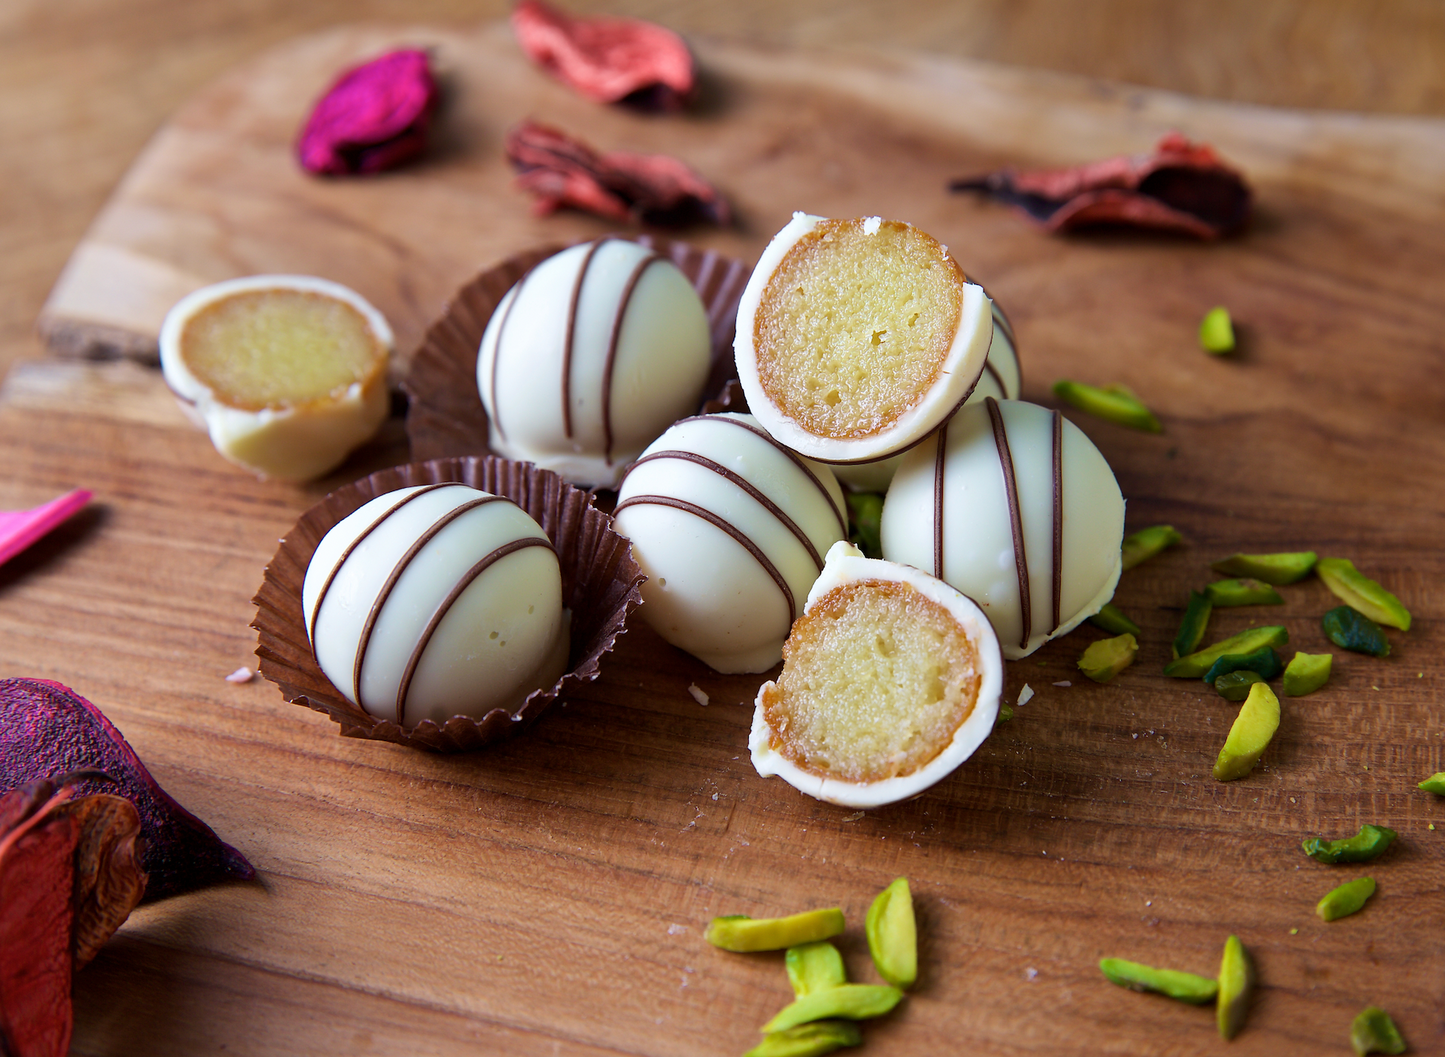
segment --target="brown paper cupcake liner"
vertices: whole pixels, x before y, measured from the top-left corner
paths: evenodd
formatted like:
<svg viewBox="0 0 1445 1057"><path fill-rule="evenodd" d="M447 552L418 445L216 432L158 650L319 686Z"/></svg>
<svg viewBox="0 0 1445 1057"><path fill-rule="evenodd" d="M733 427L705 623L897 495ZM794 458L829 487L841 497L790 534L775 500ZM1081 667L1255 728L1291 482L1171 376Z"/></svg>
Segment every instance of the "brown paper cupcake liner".
<svg viewBox="0 0 1445 1057"><path fill-rule="evenodd" d="M343 736L382 740L439 752L471 751L511 736L530 726L555 699L599 677L601 659L623 632L627 613L641 602L642 575L626 540L612 529L611 518L591 505L589 495L553 473L526 463L487 456L431 460L383 470L330 493L296 522L265 570L263 583L254 598L261 674L278 686L287 700L325 713L341 726ZM318 543L336 523L375 497L407 486L456 482L510 498L538 522L554 544L560 563L564 606L572 612L569 669L552 687L535 690L515 713L497 708L478 720L458 715L441 724L426 719L409 730L372 716L340 694L321 671L313 655L303 616L302 593L306 569Z"/></svg>
<svg viewBox="0 0 1445 1057"><path fill-rule="evenodd" d="M488 453L488 419L476 385L476 362L481 339L492 314L509 289L538 263L567 247L552 245L520 253L481 273L458 291L438 321L429 328L402 384L410 400L406 424L413 459L432 459ZM712 362L704 393L721 395L735 375L732 344L738 304L751 270L739 260L683 242L651 235L625 236L668 257L694 285L706 309L712 344Z"/></svg>

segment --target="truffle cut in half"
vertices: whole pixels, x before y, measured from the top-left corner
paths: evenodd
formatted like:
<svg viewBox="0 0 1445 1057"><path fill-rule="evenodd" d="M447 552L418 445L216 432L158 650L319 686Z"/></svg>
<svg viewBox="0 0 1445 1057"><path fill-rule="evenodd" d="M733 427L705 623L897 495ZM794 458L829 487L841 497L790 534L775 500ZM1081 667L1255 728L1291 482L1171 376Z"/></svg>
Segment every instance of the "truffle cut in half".
<svg viewBox="0 0 1445 1057"><path fill-rule="evenodd" d="M750 745L754 765L762 776L779 776L809 796L843 806L869 808L913 797L950 774L977 749L996 723L1004 667L998 641L986 617L966 596L918 569L864 557L856 547L841 541L828 552L825 566L785 644L783 671L777 680L764 683L757 696Z"/></svg>

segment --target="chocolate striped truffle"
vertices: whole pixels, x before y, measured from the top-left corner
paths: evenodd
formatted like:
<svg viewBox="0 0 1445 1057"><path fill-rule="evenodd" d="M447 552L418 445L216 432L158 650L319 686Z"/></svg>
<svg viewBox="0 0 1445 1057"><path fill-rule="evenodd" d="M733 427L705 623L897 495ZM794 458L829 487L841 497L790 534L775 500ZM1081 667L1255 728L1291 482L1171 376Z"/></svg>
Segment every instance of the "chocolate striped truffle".
<svg viewBox="0 0 1445 1057"><path fill-rule="evenodd" d="M303 611L316 662L340 693L372 715L409 729L426 719L441 724L456 714L478 718L497 708L516 710L533 690L551 686L565 670L569 638L557 556L546 534L529 515L510 500L459 484L436 484L401 489L376 497L335 525L316 547L303 583Z"/></svg>
<svg viewBox="0 0 1445 1057"><path fill-rule="evenodd" d="M709 370L711 345L706 310L691 283L673 263L652 250L625 239L607 238L569 248L541 262L506 294L487 325L480 346L477 367L478 389L488 417L491 449L510 458L531 461L579 485L614 488L628 464L673 421L697 409Z"/></svg>
<svg viewBox="0 0 1445 1057"><path fill-rule="evenodd" d="M1112 596L1120 575L1124 501L1107 461L1084 433L1057 412L1025 402L986 397L982 404L965 407L934 435L908 453L886 496L882 517L882 545L885 558L927 570L975 600L990 618L1006 658L1021 658L1096 613Z"/></svg>
<svg viewBox="0 0 1445 1057"><path fill-rule="evenodd" d="M644 574L642 615L663 638L723 673L767 671L781 659L782 644L803 606L831 545L847 536L843 493L829 470L788 450L768 435L751 415L719 414L682 419L656 440L629 470L620 488L614 516L616 530L631 540L634 556Z"/></svg>

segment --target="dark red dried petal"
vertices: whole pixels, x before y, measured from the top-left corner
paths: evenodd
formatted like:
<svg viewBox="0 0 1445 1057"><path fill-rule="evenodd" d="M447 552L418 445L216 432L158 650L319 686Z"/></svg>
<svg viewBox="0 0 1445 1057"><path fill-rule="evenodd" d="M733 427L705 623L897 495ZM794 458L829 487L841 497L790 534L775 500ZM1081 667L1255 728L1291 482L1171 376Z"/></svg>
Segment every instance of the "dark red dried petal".
<svg viewBox="0 0 1445 1057"><path fill-rule="evenodd" d="M140 817L133 804L122 797L102 794L71 800L59 809L78 824L78 842L74 858L74 879L72 941L73 964L76 972L89 963L142 899L148 879L139 862L142 849Z"/></svg>
<svg viewBox="0 0 1445 1057"><path fill-rule="evenodd" d="M296 145L298 159L303 167L316 174L350 174L373 173L393 168L420 154L425 149L428 129L440 97L425 50L398 50L346 71L315 105Z"/></svg>
<svg viewBox="0 0 1445 1057"><path fill-rule="evenodd" d="M561 208L574 208L614 220L629 220L673 227L702 222L725 226L731 222L730 209L718 191L684 163L666 155L644 155L626 152L599 153L586 144L555 129L527 121L509 131L506 142L507 155L519 173L517 186L537 196L533 211L542 216Z"/></svg>
<svg viewBox="0 0 1445 1057"><path fill-rule="evenodd" d="M139 812L145 844L141 862L150 879L143 898L149 902L224 881L252 880L255 871L239 852L219 840L211 829L163 791L116 729L95 706L59 683L33 679L0 679L0 789L10 790L29 782L89 768L103 772L115 781L86 777L73 784L81 794L116 793L131 801Z"/></svg>
<svg viewBox="0 0 1445 1057"><path fill-rule="evenodd" d="M1209 145L1192 144L1178 132L1170 132L1149 154L1114 157L1075 167L1020 172L1010 169L952 182L951 190L978 190L1011 205L1052 232L1104 224L1174 232L1209 240L1242 229L1250 215L1252 193L1240 174L1223 163Z"/></svg>
<svg viewBox="0 0 1445 1057"><path fill-rule="evenodd" d="M625 101L651 109L680 109L696 90L692 55L679 35L656 24L634 19L598 17L576 19L539 0L523 0L514 9L510 19L518 42L527 55L554 76L587 97L606 103Z"/></svg>

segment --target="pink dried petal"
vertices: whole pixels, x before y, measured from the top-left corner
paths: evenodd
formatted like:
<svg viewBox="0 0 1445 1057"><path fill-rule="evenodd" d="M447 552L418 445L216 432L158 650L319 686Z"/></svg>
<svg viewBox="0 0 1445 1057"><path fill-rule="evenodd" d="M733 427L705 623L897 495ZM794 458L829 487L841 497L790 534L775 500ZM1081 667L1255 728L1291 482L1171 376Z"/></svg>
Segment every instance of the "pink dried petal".
<svg viewBox="0 0 1445 1057"><path fill-rule="evenodd" d="M519 44L533 61L580 93L601 102L629 101L657 109L679 109L696 90L692 55L679 35L656 24L634 19L598 17L574 18L540 0L523 0L513 10L511 22Z"/></svg>
<svg viewBox="0 0 1445 1057"><path fill-rule="evenodd" d="M0 510L0 564L27 548L83 508L92 497L92 492L82 489L76 489L41 506L28 510L9 512Z"/></svg>
<svg viewBox="0 0 1445 1057"><path fill-rule="evenodd" d="M314 107L297 142L297 157L304 168L316 174L348 174L373 173L393 168L422 153L439 96L425 50L397 50L344 72Z"/></svg>

